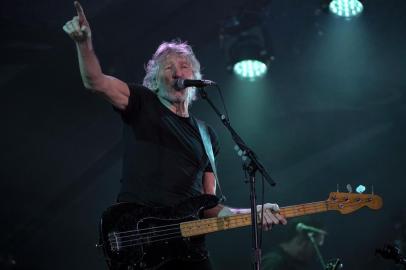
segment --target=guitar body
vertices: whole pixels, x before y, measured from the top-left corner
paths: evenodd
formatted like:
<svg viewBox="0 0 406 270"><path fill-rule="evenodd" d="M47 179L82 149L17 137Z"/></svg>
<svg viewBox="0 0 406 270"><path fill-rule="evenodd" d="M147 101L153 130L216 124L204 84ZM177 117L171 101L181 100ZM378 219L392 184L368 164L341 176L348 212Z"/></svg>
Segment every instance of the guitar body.
<svg viewBox="0 0 406 270"><path fill-rule="evenodd" d="M194 245L198 245L202 239L201 237L183 238L180 229L180 223L194 220L198 220L202 213L202 210L212 208L218 204L218 198L212 195L201 195L181 203L174 207L151 207L141 206L134 203L119 203L110 207L103 213L100 224L100 245L103 249L107 264L111 270L126 269L143 269L148 270L157 269L169 261L176 259L198 260L202 257L189 251ZM187 258L184 258L186 253Z"/></svg>

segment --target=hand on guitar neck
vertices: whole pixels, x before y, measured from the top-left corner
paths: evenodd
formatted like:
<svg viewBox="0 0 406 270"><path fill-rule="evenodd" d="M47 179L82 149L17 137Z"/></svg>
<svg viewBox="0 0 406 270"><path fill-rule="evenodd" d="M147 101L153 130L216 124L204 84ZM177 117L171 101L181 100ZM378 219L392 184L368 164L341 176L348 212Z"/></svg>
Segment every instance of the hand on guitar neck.
<svg viewBox="0 0 406 270"><path fill-rule="evenodd" d="M262 205L257 205L258 221L262 223L262 228L266 231L270 230L273 225L280 224L286 225L287 221L285 217L279 213L279 207L277 204L265 203L263 208ZM221 210L218 214L218 217L224 217L236 215L241 214L250 214L252 209L231 208L224 205Z"/></svg>

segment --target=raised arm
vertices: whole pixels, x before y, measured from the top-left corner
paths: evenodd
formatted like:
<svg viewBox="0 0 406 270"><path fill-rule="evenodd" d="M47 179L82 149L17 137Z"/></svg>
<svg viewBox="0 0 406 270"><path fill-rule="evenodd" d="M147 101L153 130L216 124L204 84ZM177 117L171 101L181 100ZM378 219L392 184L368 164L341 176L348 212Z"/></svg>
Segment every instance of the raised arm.
<svg viewBox="0 0 406 270"><path fill-rule="evenodd" d="M75 1L74 4L77 14L73 19L69 21L63 26L63 30L74 40L76 45L80 71L83 83L86 88L96 93L100 94L116 107L120 109L125 109L128 103L128 99L130 94L128 86L126 83L112 76L107 75L103 73L101 66L94 51L91 36L91 30L82 7L79 2Z"/></svg>

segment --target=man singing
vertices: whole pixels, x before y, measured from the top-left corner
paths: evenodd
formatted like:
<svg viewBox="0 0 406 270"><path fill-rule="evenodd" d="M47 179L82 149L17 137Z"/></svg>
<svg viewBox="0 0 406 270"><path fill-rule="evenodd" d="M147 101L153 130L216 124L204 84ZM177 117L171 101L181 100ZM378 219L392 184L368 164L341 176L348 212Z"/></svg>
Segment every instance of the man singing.
<svg viewBox="0 0 406 270"><path fill-rule="evenodd" d="M76 45L81 75L85 87L108 100L121 115L125 126L124 136L125 144L122 184L117 200L121 202L133 202L148 206L172 206L186 199L202 194L216 194L216 181L202 142L195 118L189 113L189 107L196 96L196 88L190 87L181 90L173 85L179 79L201 79L200 64L189 45L178 41L162 43L147 64L143 85L130 84L103 73L93 48L91 37L91 30L80 3L74 2L77 15L63 26L63 30L73 39ZM184 255L163 265L160 269L213 269L202 238L197 238ZM286 223L285 218L277 213L279 207L275 204L267 204L264 213L264 229L270 229L273 224ZM205 217L227 216L242 213L249 213L251 209L236 209L219 204L203 213ZM218 141L214 131L209 127L209 133L215 155L219 150Z"/></svg>

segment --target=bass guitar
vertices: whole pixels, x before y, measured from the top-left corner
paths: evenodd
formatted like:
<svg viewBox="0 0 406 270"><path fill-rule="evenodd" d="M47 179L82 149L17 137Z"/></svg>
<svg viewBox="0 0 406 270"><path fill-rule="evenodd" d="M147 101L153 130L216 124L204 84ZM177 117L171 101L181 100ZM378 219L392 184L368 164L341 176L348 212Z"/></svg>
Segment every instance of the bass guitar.
<svg viewBox="0 0 406 270"><path fill-rule="evenodd" d="M206 234L251 225L251 214L240 214L224 217L200 219L203 210L214 207L218 202L217 196L209 195L201 195L181 203L173 207L151 207L141 206L134 203L119 203L111 206L103 213L99 227L100 233L99 245L103 250L109 269L139 269L147 270L158 269L166 263L179 257L183 250L187 248L193 238ZM342 214L348 214L366 206L374 210L382 208L382 198L373 194L363 194L331 192L327 200L284 207L280 207L280 213L287 218L302 216L328 211L338 211Z"/></svg>

